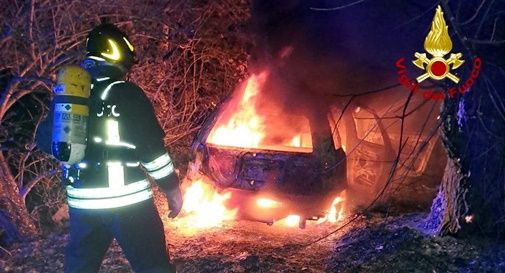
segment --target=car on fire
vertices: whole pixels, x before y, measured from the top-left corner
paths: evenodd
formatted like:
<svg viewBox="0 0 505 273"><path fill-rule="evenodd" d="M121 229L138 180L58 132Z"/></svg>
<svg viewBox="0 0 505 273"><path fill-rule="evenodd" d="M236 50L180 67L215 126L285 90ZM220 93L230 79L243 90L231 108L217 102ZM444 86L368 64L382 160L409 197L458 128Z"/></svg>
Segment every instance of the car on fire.
<svg viewBox="0 0 505 273"><path fill-rule="evenodd" d="M279 112L269 113L276 121L280 116L283 123L296 124L297 132L291 132L278 123L266 129L258 125L268 119L257 121L259 114L251 101L261 87L261 76L252 76L245 84L238 93L224 101L206 120L194 139L192 146L192 161L188 169L187 177L192 178L205 175L220 191L231 192L231 196L226 205L238 209L238 218L263 222L271 224L290 215L297 215L300 227L304 227L307 220L316 220L327 217L327 212L341 200L343 191L351 188L372 197L380 191L394 161L397 149L396 145L400 140L394 129L399 126L398 120L382 118L389 115L393 116L403 109L403 104L392 101L387 108L382 105L352 106L342 113L343 107L331 107L325 129L316 133L311 129L310 122L302 116ZM405 126L405 143L400 155L404 159L397 169L397 179L419 177L423 176L439 137L415 130L418 126ZM429 107L421 101L419 115L427 116L427 127L431 125L436 118L432 112L425 112Z"/></svg>

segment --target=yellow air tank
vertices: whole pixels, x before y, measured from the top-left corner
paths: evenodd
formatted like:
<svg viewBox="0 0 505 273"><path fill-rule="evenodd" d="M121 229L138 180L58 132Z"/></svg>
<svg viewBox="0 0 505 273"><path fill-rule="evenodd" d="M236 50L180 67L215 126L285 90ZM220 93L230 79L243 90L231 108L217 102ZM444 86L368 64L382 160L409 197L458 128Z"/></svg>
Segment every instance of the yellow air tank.
<svg viewBox="0 0 505 273"><path fill-rule="evenodd" d="M53 101L54 117L53 121L52 142L52 153L57 159L66 164L74 164L80 162L83 158L85 153L87 137L87 122L89 114L88 100L90 95L91 83L91 77L89 73L78 65L67 65L59 70L57 77L57 84L55 88L55 97Z"/></svg>

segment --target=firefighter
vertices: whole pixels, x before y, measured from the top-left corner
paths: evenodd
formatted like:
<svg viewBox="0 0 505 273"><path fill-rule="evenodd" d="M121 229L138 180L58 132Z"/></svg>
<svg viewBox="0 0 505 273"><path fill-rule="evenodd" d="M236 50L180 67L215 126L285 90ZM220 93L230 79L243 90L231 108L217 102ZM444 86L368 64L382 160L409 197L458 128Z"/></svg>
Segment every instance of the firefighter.
<svg viewBox="0 0 505 273"><path fill-rule="evenodd" d="M163 141L164 133L158 122L150 102L141 89L133 83L123 79L134 63L135 50L127 36L112 24L101 24L90 32L86 41L87 55L81 66L91 75L91 91L87 103L89 107L86 129L86 146L83 158L78 162L64 164L64 178L70 217L70 240L65 250L65 261L64 268L65 273L78 272L89 273L98 271L105 254L114 237L119 244L135 272L146 273L163 272L175 272L170 262L166 248L163 225L153 203L153 193L145 173L157 184L168 200L170 218L177 216L182 206L182 198L178 178L169 154L165 150ZM51 154L61 154L62 148L69 149L77 146L54 139L56 122L53 106L50 113L37 131L37 142L40 149ZM79 132L69 125L70 131ZM72 136L66 140L72 142Z"/></svg>

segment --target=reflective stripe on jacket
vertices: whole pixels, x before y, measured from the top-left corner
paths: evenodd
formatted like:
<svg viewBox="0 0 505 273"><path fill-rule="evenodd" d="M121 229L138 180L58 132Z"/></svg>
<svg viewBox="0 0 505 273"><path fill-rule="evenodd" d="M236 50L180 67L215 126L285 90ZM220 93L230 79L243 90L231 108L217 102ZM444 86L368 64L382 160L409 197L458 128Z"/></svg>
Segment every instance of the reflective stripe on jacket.
<svg viewBox="0 0 505 273"><path fill-rule="evenodd" d="M155 115L152 105L141 89L132 83L105 78L95 80L90 99L90 111L87 150L84 160L79 164L78 173L74 182L66 188L69 207L84 209L106 209L127 206L152 198L152 191L140 163L145 167L148 173L160 186L167 181L167 177L174 175L174 166L164 146L163 140L164 134Z"/></svg>

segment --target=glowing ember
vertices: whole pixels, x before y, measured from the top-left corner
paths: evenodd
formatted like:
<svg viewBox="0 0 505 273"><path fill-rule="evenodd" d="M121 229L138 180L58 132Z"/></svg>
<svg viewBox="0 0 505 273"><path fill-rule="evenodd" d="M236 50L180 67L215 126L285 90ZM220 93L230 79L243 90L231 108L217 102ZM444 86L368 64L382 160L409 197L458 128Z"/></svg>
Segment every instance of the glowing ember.
<svg viewBox="0 0 505 273"><path fill-rule="evenodd" d="M207 139L207 143L223 146L242 148L248 148L265 149L283 151L312 152L312 141L308 121L305 117L295 116L291 116L285 113L269 99L261 96L264 85L270 73L266 72L251 75L235 92L231 99L225 106L226 107L220 115L215 125L211 131Z"/></svg>
<svg viewBox="0 0 505 273"><path fill-rule="evenodd" d="M185 189L184 196L184 203L181 215L178 220L179 223L184 222L181 226L188 229L201 229L220 226L223 222L235 219L236 214L236 210L230 210L225 205L226 201L231 198L231 193L219 194L214 187L200 179L198 179L191 184Z"/></svg>

